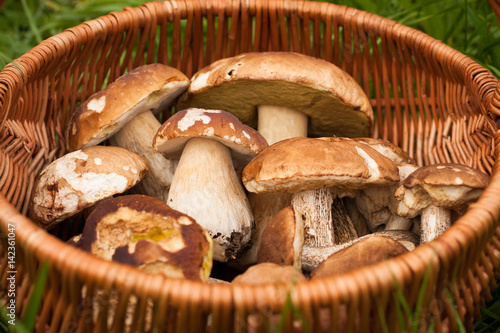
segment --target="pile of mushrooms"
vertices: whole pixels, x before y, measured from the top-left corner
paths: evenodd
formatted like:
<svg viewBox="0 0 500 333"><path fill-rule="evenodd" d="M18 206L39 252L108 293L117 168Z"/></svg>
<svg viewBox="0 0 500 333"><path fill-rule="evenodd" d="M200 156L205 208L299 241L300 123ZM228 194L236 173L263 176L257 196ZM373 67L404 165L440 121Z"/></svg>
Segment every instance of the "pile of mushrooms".
<svg viewBox="0 0 500 333"><path fill-rule="evenodd" d="M282 52L246 53L217 61L196 73L191 80L178 70L159 64L145 65L128 72L81 104L68 124L66 136L68 153L42 170L35 186L29 211L30 218L47 230L79 214L85 218L83 233L72 238L69 243L100 258L134 266L150 273L213 283L283 283L289 287L299 281L344 273L400 255L438 237L479 197L489 181L489 176L464 165L438 164L421 167L403 150L387 141L370 138L373 115L369 100L354 79L331 63L296 53ZM161 123L159 115L175 105L178 111Z"/></svg>

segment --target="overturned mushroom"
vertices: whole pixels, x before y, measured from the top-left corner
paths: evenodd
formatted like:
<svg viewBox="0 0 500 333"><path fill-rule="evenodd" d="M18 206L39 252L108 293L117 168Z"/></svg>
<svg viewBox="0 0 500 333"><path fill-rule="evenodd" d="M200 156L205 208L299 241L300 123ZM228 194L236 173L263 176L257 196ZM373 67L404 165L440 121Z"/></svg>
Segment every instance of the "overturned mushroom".
<svg viewBox="0 0 500 333"><path fill-rule="evenodd" d="M86 148L69 153L54 161L43 169L36 180L29 208L29 217L42 227L49 229L61 221L80 212L99 201L125 191L140 181L147 171L147 165L141 157L123 148L104 146L95 146Z"/></svg>
<svg viewBox="0 0 500 333"><path fill-rule="evenodd" d="M220 110L206 110L193 108L177 112L162 125L154 139L153 146L155 151L164 154L169 158L181 156L168 197L168 205L191 216L208 231L214 240L214 259L220 261L235 259L248 243L254 228L254 221L244 189L236 174L231 155L244 164L268 145L265 139L253 129L243 124L235 116Z"/></svg>
<svg viewBox="0 0 500 333"><path fill-rule="evenodd" d="M335 253L330 256L320 264L311 272L310 277L312 279L338 275L347 273L356 269L375 264L398 256L404 253L408 252L407 248L391 238L379 236L372 236L361 240Z"/></svg>
<svg viewBox="0 0 500 333"><path fill-rule="evenodd" d="M107 260L111 260L134 266L151 273L160 273L170 277L184 278L192 280L207 281L212 267L212 244L211 239L205 230L190 217L171 208L158 199L143 195L127 195L111 199L94 210L86 222L79 244L80 248Z"/></svg>
<svg viewBox="0 0 500 333"><path fill-rule="evenodd" d="M400 230L389 230L387 231L380 231L365 235L348 242L328 247L318 247L304 246L302 252L302 269L307 272L311 272L330 256L358 242L374 237L382 237L389 238L405 247L408 252L416 248L420 243L420 238L414 233L410 231Z"/></svg>
<svg viewBox="0 0 500 333"><path fill-rule="evenodd" d="M409 208L417 211L421 210L421 242L424 243L433 240L451 226L451 210L462 212L466 210L467 206L478 199L488 184L489 180L489 176L477 170L467 166L459 164L445 164L435 164L422 167L413 172L402 182L402 186L396 191L395 196Z"/></svg>
<svg viewBox="0 0 500 333"><path fill-rule="evenodd" d="M161 125L154 115L166 109L189 86L189 80L183 73L176 69L162 64L152 64L139 67L120 77L105 88L89 97L74 113L67 128L67 147L69 151L96 145L109 138L112 145L118 146L131 150L145 159L150 171L138 188L138 192L155 197L163 201L167 198L168 192L175 168L176 161L169 160L158 154L153 153L151 144L154 136Z"/></svg>

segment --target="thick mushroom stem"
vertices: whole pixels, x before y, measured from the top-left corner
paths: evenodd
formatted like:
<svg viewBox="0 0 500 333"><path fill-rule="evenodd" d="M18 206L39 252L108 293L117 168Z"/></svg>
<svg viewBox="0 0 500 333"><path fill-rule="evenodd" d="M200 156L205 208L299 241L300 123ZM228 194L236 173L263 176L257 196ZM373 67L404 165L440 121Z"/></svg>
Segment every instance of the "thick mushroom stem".
<svg viewBox="0 0 500 333"><path fill-rule="evenodd" d="M330 192L326 187L321 189L304 191L297 193L292 196L292 204L295 214L295 220L301 219L304 226L304 244L308 246L319 247L327 247L335 245L335 236L331 210L333 199Z"/></svg>
<svg viewBox="0 0 500 333"><path fill-rule="evenodd" d="M433 240L443 233L447 229L451 226L451 211L447 209L433 205L430 205L422 210L421 215L421 236L420 234L421 244L422 244Z"/></svg>
<svg viewBox="0 0 500 333"><path fill-rule="evenodd" d="M149 173L134 187L134 191L138 193L154 197L164 202L167 202L168 192L172 181L176 166L178 160L171 160L166 158L161 154L157 154L153 151L152 146L153 139L158 129L161 125L152 112L146 111L136 116L109 139L111 145L125 148L141 156L146 162L149 168Z"/></svg>
<svg viewBox="0 0 500 333"><path fill-rule="evenodd" d="M217 141L204 138L192 138L186 143L173 179L168 198L168 203L171 207L192 217L202 226L206 229L213 239L214 259L223 262L233 259L244 249L251 237L254 221L246 195L234 169L229 148Z"/></svg>
<svg viewBox="0 0 500 333"><path fill-rule="evenodd" d="M258 130L267 141L269 145L282 140L294 137L307 137L308 117L303 113L290 108L278 106L264 105L260 105L258 108Z"/></svg>

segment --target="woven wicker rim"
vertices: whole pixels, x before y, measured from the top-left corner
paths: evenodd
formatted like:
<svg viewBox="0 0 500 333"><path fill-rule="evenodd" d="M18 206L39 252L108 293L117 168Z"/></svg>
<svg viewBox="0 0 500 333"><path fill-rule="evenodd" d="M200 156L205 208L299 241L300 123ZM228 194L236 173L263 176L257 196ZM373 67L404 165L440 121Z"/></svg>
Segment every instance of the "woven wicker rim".
<svg viewBox="0 0 500 333"><path fill-rule="evenodd" d="M102 287L114 287L140 294L145 294L154 299L167 294L173 301L190 295L190 304L221 306L230 301L250 308L257 303L274 304L278 309L282 304L275 299L276 285L235 286L231 285L208 285L195 282L169 279L158 275L151 275L124 265L105 261L65 244L37 227L0 196L0 204L4 221L16 224L18 232L17 236L21 247L29 248L42 260L47 259L59 270L86 280L92 280ZM332 294L338 294L340 300L347 299L350 295L362 292L361 288L365 290L387 290L384 286L393 285L395 279L401 286L405 284L404 278L409 273L419 275L429 264L433 269L453 269L452 265L460 260L459 255L470 249L478 249L477 244L484 244L494 233L499 221L500 202L494 199L500 194L500 174L495 163L490 184L477 203L473 204L465 215L437 240L421 246L413 251L391 260L341 276L297 283L294 295L299 303L327 304ZM154 11L157 6L167 6L174 12L179 12L182 18L186 17L192 6L200 6L203 16L208 11L196 1L183 3L173 1L164 3L151 3L138 8L110 14L104 17L84 23L55 36L44 42L13 63L5 67L0 76L0 94L20 87L37 76L38 64L51 53L47 45L56 45L67 50L64 56L69 54L72 46L77 44L73 32L83 30L95 35L106 34L104 20L121 24L120 18L127 16L132 11ZM470 83L467 77L491 74L462 54L418 31L392 21L389 25L382 25L381 34L395 34L404 35L407 42L418 44L425 38L426 45L435 55L449 59L451 68L455 69L453 75L459 82L468 82L470 91L478 91L485 104L485 109L495 115L500 115L500 84L492 76L488 83L477 87L477 80ZM300 5L312 12L327 12L337 5L322 3L290 2L269 2L269 10L280 11L300 10ZM376 26L388 19L343 6L347 15L361 15L366 18L363 24ZM225 11L228 16L235 10L240 10L238 5L234 7L227 0L211 3L216 12ZM245 9L253 13L266 1L257 1ZM470 265L479 257L479 251L474 255L463 267ZM311 292L310 285L316 285L315 290L326 290L324 293ZM495 157L500 156L498 143L495 148ZM7 107L10 102L7 94L7 103L0 106ZM500 141L496 132L496 142ZM50 59L56 63L58 59ZM443 69L435 69L439 73Z"/></svg>

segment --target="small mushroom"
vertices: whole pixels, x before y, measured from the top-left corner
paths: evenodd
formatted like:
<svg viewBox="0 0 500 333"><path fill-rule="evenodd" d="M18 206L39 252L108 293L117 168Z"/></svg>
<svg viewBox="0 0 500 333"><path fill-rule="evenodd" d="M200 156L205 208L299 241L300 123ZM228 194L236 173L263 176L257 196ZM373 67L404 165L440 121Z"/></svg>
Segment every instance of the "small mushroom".
<svg viewBox="0 0 500 333"><path fill-rule="evenodd" d="M145 160L150 170L148 174L138 187L137 192L155 197L163 201L166 200L176 165L176 161L166 159L161 155L153 153L151 144L154 136L161 124L154 115L168 108L178 96L188 88L189 80L183 73L176 69L162 64L152 64L139 67L123 75L111 83L104 89L95 93L79 106L73 115L68 126L66 135L67 141L67 150L72 151L85 147L96 145L109 138L111 144L125 148L138 154Z"/></svg>
<svg viewBox="0 0 500 333"><path fill-rule="evenodd" d="M405 247L396 241L390 238L378 236L372 236L359 241L333 254L316 267L310 274L311 279L333 276L347 273L356 269L375 264L398 256L409 251Z"/></svg>
<svg viewBox="0 0 500 333"><path fill-rule="evenodd" d="M117 147L103 146L96 146L86 148L69 153L54 161L44 168L36 179L32 197L29 207L29 217L39 225L47 229L51 228L61 221L70 217L101 200L123 192L138 183L148 170L145 162L140 156L125 149Z"/></svg>
<svg viewBox="0 0 500 333"><path fill-rule="evenodd" d="M262 234L261 241L258 248L257 259L257 263L270 262L282 265L290 265L299 270L301 269L301 258L304 239L302 219L296 219L293 208L290 206L283 209L274 217L268 223Z"/></svg>
<svg viewBox="0 0 500 333"><path fill-rule="evenodd" d="M277 142L265 149L250 162L243 171L243 182L248 191L257 193L276 192L293 192L292 203L296 218L304 219L305 237L304 244L310 246L331 246L337 243L335 239L335 228L346 230L343 242L357 236L353 225L345 226L336 226L332 218L332 191L336 197L341 197L346 193L350 195L357 190L372 186L381 186L398 181L396 166L388 159L367 145L350 140L343 140L339 138L322 138L318 139L298 137Z"/></svg>
<svg viewBox="0 0 500 333"><path fill-rule="evenodd" d="M111 260L137 267L151 273L160 273L170 277L183 278L200 281L207 281L212 267L212 242L207 232L192 218L171 208L160 200L144 195L126 195L111 199L97 207L87 219L79 244L80 248L106 260Z"/></svg>
<svg viewBox="0 0 500 333"><path fill-rule="evenodd" d="M304 246L302 252L302 269L306 272L311 272L329 257L338 252L353 245L358 242L374 237L380 237L389 238L405 247L407 251L411 251L417 247L420 243L419 236L410 231L400 230L390 230L388 231L382 231L371 233L342 244L338 244L330 247L316 247Z"/></svg>
<svg viewBox="0 0 500 333"><path fill-rule="evenodd" d="M165 154L169 159L180 155L179 163L173 179L167 202L172 207L191 216L206 229L214 240L214 259L223 262L236 258L245 248L250 240L254 227L254 221L246 194L234 168L233 159L244 165L254 156L267 146L267 142L258 132L243 124L231 114L220 110L208 110L191 108L176 113L162 125L154 139L153 147L156 152Z"/></svg>
<svg viewBox="0 0 500 333"><path fill-rule="evenodd" d="M260 263L250 267L243 273L239 275L232 280L231 284L262 284L266 283L277 284L283 284L287 286L290 286L298 282L306 280L305 276L298 270L292 266L286 265L280 265L273 263L265 262L267 263Z"/></svg>
<svg viewBox="0 0 500 333"><path fill-rule="evenodd" d="M459 164L444 163L430 165L419 168L410 174L402 183L395 194L396 198L401 201L409 208L417 211L421 211L421 242L424 243L433 240L451 226L451 211L453 210L461 212L466 210L467 206L478 199L489 182L489 176L477 170L467 166Z"/></svg>

